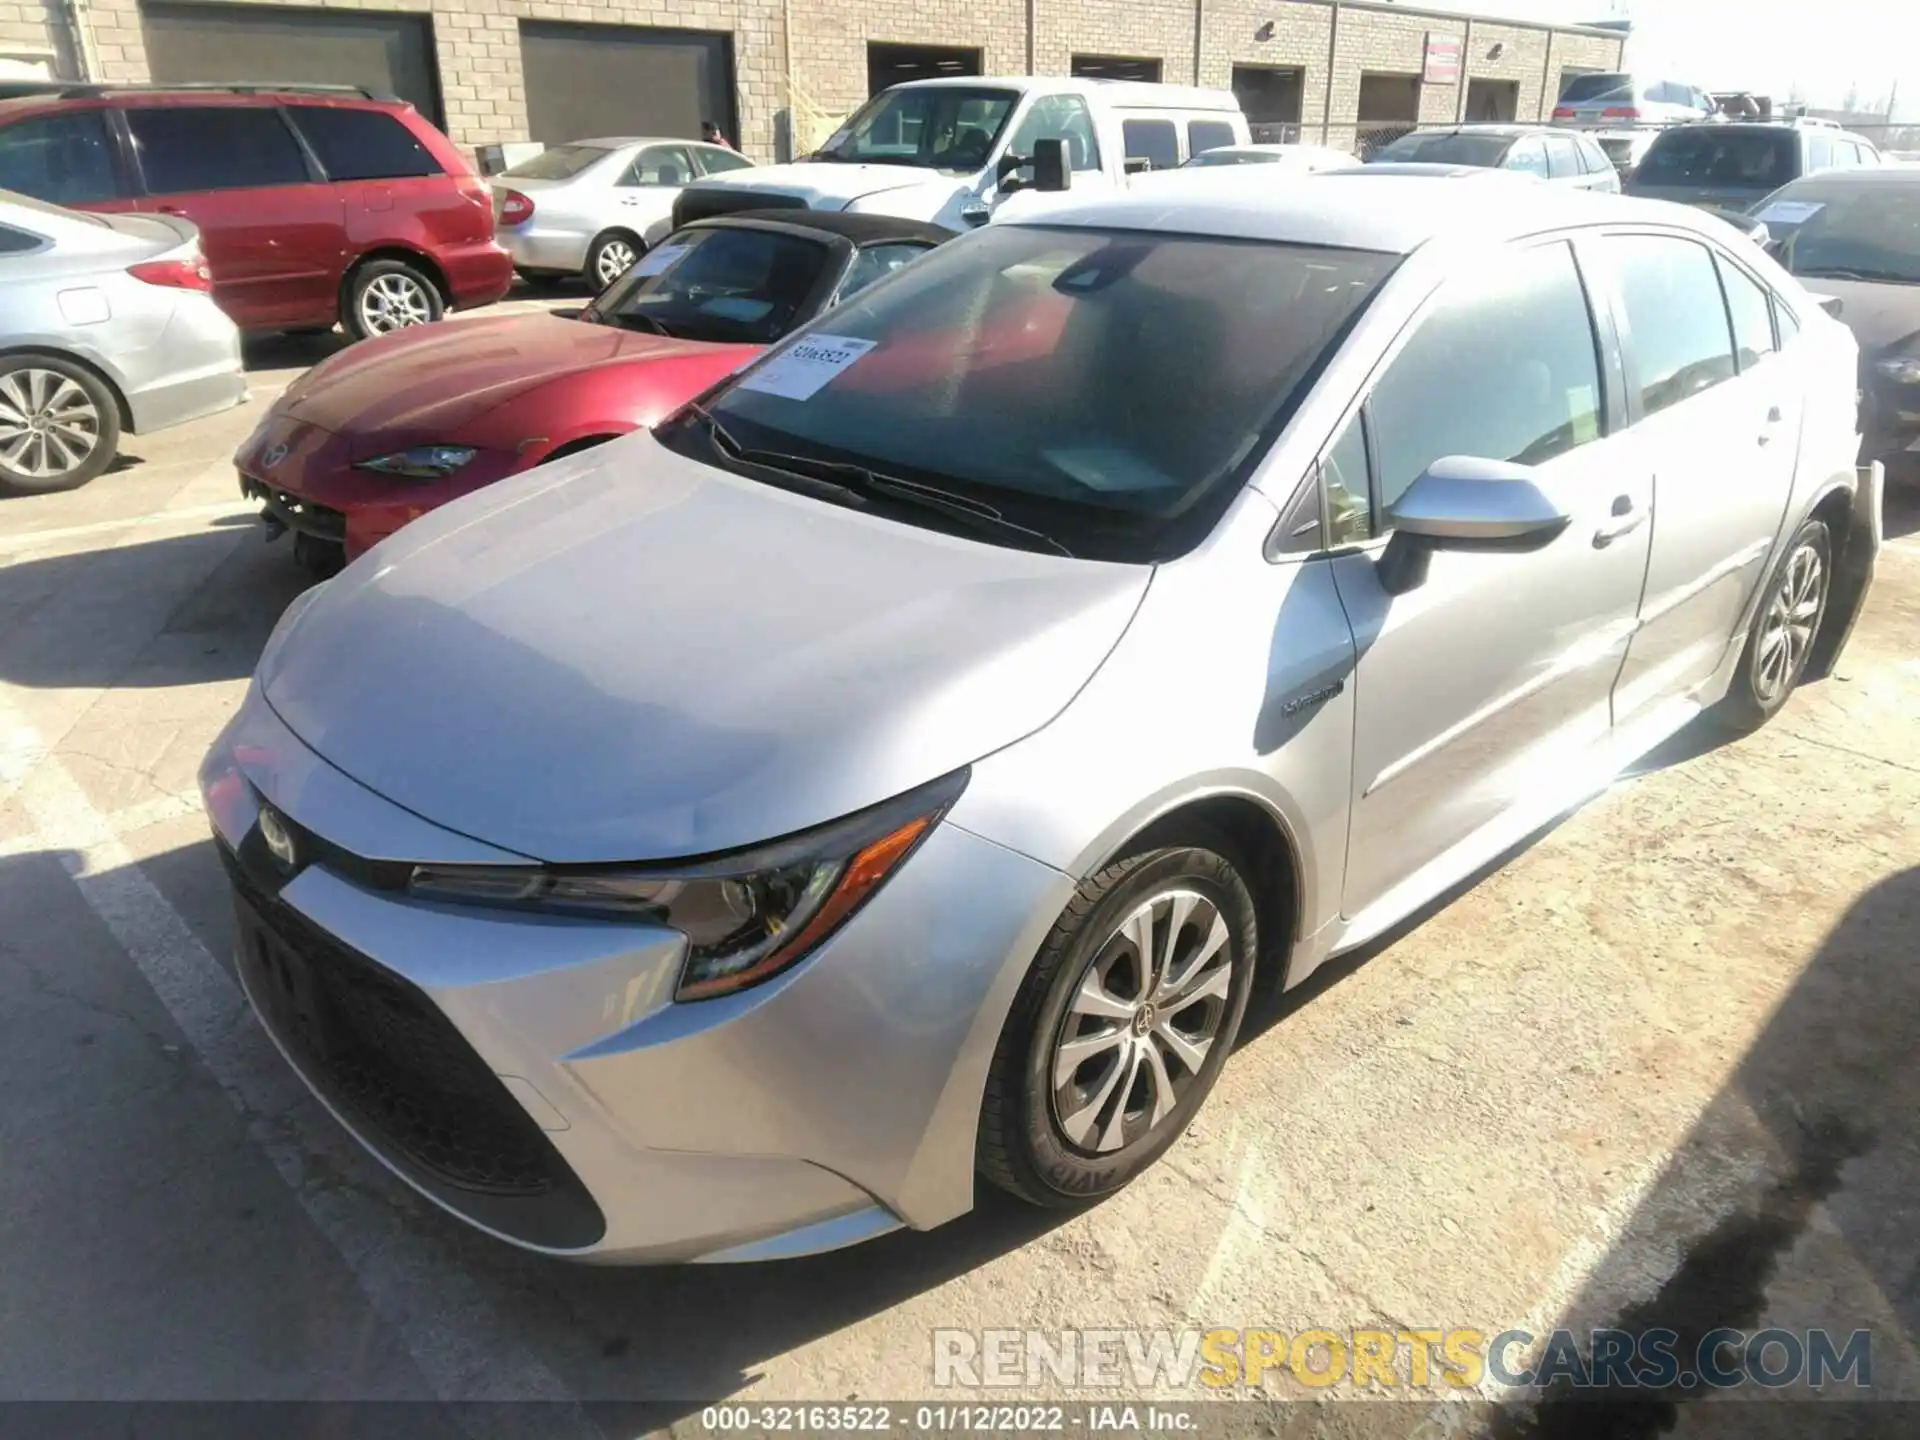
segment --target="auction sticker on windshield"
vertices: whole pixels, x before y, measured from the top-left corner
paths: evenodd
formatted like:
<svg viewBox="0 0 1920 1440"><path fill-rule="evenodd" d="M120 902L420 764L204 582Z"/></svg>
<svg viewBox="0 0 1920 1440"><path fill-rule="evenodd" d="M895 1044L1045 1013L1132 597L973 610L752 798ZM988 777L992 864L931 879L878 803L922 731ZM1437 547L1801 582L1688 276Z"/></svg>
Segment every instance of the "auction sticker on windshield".
<svg viewBox="0 0 1920 1440"><path fill-rule="evenodd" d="M823 334L806 337L766 362L740 382L739 389L797 400L808 400L833 379L874 348L877 341Z"/></svg>
<svg viewBox="0 0 1920 1440"><path fill-rule="evenodd" d="M1758 221L1788 224L1803 223L1824 208L1824 202L1785 201L1774 202L1755 216Z"/></svg>
<svg viewBox="0 0 1920 1440"><path fill-rule="evenodd" d="M661 273L686 254L691 247L682 244L662 246L646 253L631 267L635 276L644 277Z"/></svg>

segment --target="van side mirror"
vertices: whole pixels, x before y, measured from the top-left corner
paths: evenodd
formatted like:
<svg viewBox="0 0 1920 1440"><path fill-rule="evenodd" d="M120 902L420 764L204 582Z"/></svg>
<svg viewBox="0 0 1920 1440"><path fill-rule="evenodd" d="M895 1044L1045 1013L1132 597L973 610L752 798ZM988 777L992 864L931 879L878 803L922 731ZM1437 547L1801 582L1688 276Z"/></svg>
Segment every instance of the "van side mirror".
<svg viewBox="0 0 1920 1440"><path fill-rule="evenodd" d="M1036 140L1031 164L1034 173L1033 186L1037 191L1057 193L1069 190L1071 185L1071 169L1067 142L1064 138L1055 137Z"/></svg>
<svg viewBox="0 0 1920 1440"><path fill-rule="evenodd" d="M1449 456L1434 460L1389 508L1386 521L1394 533L1380 559L1377 574L1383 588L1394 594L1404 593L1424 581L1428 554L1438 548L1486 548L1528 550L1544 545L1565 528L1570 516L1540 488L1533 467L1479 457Z"/></svg>
<svg viewBox="0 0 1920 1440"><path fill-rule="evenodd" d="M1030 163L1030 158L1010 151L1001 156L995 167L995 178L998 185L1005 188L1010 178L1014 177Z"/></svg>

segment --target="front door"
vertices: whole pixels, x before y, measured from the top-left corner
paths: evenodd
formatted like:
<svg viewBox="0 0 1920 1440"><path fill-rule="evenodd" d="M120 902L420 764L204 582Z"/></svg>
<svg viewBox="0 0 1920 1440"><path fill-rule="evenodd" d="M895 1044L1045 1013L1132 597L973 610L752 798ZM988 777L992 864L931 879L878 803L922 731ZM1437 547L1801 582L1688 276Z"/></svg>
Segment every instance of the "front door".
<svg viewBox="0 0 1920 1440"><path fill-rule="evenodd" d="M1352 816L1342 911L1351 918L1506 814L1562 787L1571 767L1590 762L1610 738L1610 694L1635 623L1651 534L1651 478L1625 437L1614 435L1589 298L1571 246L1557 241L1504 251L1486 272L1454 278L1443 286L1378 380L1364 409L1367 446L1342 436L1343 474L1370 455L1372 505L1332 503L1357 545L1335 561L1337 583L1357 644ZM1572 521L1550 541L1530 551L1446 548L1432 551L1424 583L1392 595L1380 584L1380 536L1390 529L1392 504L1431 462L1453 454L1525 464Z"/></svg>
<svg viewBox="0 0 1920 1440"><path fill-rule="evenodd" d="M343 201L337 188L319 180L292 129L275 106L239 105L129 106L124 113L145 188L141 209L184 216L200 227L202 247L213 273L215 301L242 328L329 324L337 312L346 241Z"/></svg>
<svg viewBox="0 0 1920 1440"><path fill-rule="evenodd" d="M1698 242L1670 234L1604 236L1589 251L1615 288L1624 334L1632 428L1626 435L1653 476L1657 513L1640 622L1619 681L1615 719L1623 726L1663 702L1687 697L1717 670L1760 584L1790 497L1801 419L1797 389L1777 351L1768 296L1740 267Z"/></svg>

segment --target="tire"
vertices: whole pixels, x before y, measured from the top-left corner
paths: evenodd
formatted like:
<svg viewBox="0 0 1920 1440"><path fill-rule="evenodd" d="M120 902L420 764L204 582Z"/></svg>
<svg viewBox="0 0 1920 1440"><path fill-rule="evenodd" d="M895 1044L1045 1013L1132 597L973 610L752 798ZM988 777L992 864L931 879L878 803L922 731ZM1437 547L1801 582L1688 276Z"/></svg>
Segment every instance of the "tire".
<svg viewBox="0 0 1920 1440"><path fill-rule="evenodd" d="M631 232L612 230L597 236L589 247L581 276L596 294L618 279L648 248Z"/></svg>
<svg viewBox="0 0 1920 1440"><path fill-rule="evenodd" d="M296 563L317 581L330 578L344 568L347 560L343 543L324 540L308 534L295 534L294 555Z"/></svg>
<svg viewBox="0 0 1920 1440"><path fill-rule="evenodd" d="M1246 883L1223 843L1206 841L1145 850L1123 858L1082 883L1022 983L991 1062L979 1126L978 1166L989 1181L1030 1203L1051 1208L1075 1207L1113 1194L1159 1158L1186 1129L1212 1089L1243 1019L1259 952L1256 909ZM1172 978L1172 1001L1165 981L1149 990L1147 1007L1136 1003L1145 967ZM1150 916L1145 944L1156 953L1149 967L1139 966L1138 920Z"/></svg>
<svg viewBox="0 0 1920 1440"><path fill-rule="evenodd" d="M1779 711L1803 674L1824 617L1830 593L1832 569L1830 532L1822 520L1805 521L1789 542L1761 598L1752 629L1728 693L1713 714L1723 726L1740 732L1757 728Z"/></svg>
<svg viewBox="0 0 1920 1440"><path fill-rule="evenodd" d="M20 493L46 493L77 488L98 477L115 459L120 432L118 405L105 383L89 369L52 355L20 354L0 357L0 488Z"/></svg>
<svg viewBox="0 0 1920 1440"><path fill-rule="evenodd" d="M441 319L446 302L434 282L417 267L395 259L381 259L364 262L350 274L343 291L342 324L350 338L358 340Z"/></svg>

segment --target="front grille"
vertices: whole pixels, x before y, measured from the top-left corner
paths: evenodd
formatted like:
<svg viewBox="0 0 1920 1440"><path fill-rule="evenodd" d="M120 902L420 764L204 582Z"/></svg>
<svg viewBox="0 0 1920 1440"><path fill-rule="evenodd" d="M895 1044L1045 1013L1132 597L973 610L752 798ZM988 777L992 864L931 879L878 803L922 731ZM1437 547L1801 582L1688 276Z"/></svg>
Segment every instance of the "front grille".
<svg viewBox="0 0 1920 1440"><path fill-rule="evenodd" d="M802 197L733 186L709 188L688 187L675 199L671 224L676 230L693 221L737 212L758 210L807 209L806 201Z"/></svg>
<svg viewBox="0 0 1920 1440"><path fill-rule="evenodd" d="M265 484L243 473L240 478L243 497L259 501L286 529L298 534L307 534L328 542L344 542L348 519L343 512Z"/></svg>
<svg viewBox="0 0 1920 1440"><path fill-rule="evenodd" d="M269 893L225 845L219 846L239 900L239 961L248 991L265 1022L312 1086L395 1165L457 1212L530 1242L572 1248L593 1243L605 1229L600 1212L551 1142L436 1005L416 986L331 937Z"/></svg>

